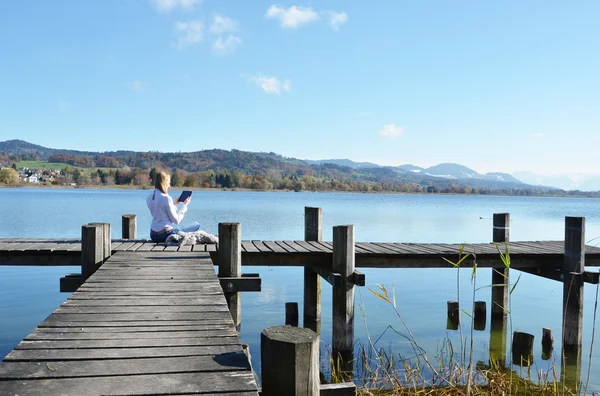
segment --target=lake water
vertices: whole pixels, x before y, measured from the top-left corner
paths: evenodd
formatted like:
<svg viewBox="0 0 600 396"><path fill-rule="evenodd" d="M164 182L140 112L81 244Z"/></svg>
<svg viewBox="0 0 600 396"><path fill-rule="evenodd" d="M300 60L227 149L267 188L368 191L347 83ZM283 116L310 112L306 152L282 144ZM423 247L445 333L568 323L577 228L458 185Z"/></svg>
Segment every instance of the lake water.
<svg viewBox="0 0 600 396"><path fill-rule="evenodd" d="M580 198L516 197L326 193L237 192L233 191L195 191L185 219L200 222L204 230L217 234L218 222L241 222L243 240L302 240L304 235L304 206L323 207L323 240L332 241L332 226L354 224L356 241L471 243L492 241L492 213L511 213L510 240L564 240L564 216L586 216L586 242L597 245L600 235L600 200ZM402 333L406 332L390 305L374 296L369 290L380 284L395 289L399 311L420 344L432 358L440 351L443 340L450 340L456 348L461 342L459 331L446 330L446 301L457 300L457 271L452 269L359 269L366 274L367 286L356 290L355 338L365 344L367 331L378 346L407 354L412 350L403 337L390 330L389 326ZM147 231L151 219L145 204L148 191L106 189L0 188L0 238L25 237L80 238L81 225L91 222L110 222L114 238L121 237L121 215L131 213L138 215L138 238L148 238ZM73 267L0 267L0 357L4 356L69 296L59 292L59 278L65 274L78 271ZM523 273L512 295L512 329L535 334L534 369L547 372L560 363L562 284ZM243 273L258 272L262 279L262 292L243 294L241 340L250 345L255 370L260 370L260 334L263 329L284 323L285 302L297 301L302 313L303 277L302 268L244 267ZM485 330L474 332L475 360L487 361L490 336L489 329L490 289L491 269L478 269L475 299L488 302L488 322ZM584 295L584 343L582 381L586 382L594 316L596 285L586 285ZM323 281L321 342L323 352L331 343L331 287ZM470 268L458 271L461 288L460 307L472 306L474 288ZM541 359L541 336L543 327L552 328L555 339L554 362ZM599 349L594 345L590 385L600 389ZM468 336L469 317L463 316L464 336ZM512 271L511 280L516 280L519 271ZM170 195L177 197L180 191L172 190ZM361 304L366 315L361 315Z"/></svg>

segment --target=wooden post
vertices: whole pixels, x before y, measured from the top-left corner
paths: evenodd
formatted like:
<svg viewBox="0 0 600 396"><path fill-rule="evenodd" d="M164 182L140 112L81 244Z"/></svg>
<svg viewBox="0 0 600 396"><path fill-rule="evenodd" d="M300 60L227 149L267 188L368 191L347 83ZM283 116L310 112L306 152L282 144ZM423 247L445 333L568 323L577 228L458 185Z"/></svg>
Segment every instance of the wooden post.
<svg viewBox="0 0 600 396"><path fill-rule="evenodd" d="M553 334L551 329L547 328L543 328L542 331L543 331L542 338L542 360L549 360L552 355L554 343L554 339Z"/></svg>
<svg viewBox="0 0 600 396"><path fill-rule="evenodd" d="M508 310L508 297L509 269L504 267L492 268L492 295L491 302L492 306L491 313L492 317L506 317ZM493 216L493 242L497 244L503 254L505 251L505 243L509 242L510 213L495 213Z"/></svg>
<svg viewBox="0 0 600 396"><path fill-rule="evenodd" d="M83 277L86 278L90 277L102 263L104 256L104 250L102 232L102 225L82 225L82 239L81 256L82 260L81 264L82 268L81 272Z"/></svg>
<svg viewBox="0 0 600 396"><path fill-rule="evenodd" d="M486 324L487 311L486 306L486 301L474 301L473 314L474 330L485 330Z"/></svg>
<svg viewBox="0 0 600 396"><path fill-rule="evenodd" d="M101 235L103 242L103 261L107 260L111 256L112 252L111 241L112 243L111 234L111 223L89 223L89 225L97 225L101 227Z"/></svg>
<svg viewBox="0 0 600 396"><path fill-rule="evenodd" d="M563 286L563 305L561 369L562 375L566 383L572 382L577 387L581 365L582 351L583 302L584 283L582 274L585 266L585 217L565 217L565 248L563 269L564 273Z"/></svg>
<svg viewBox="0 0 600 396"><path fill-rule="evenodd" d="M292 396L319 396L319 336L310 329L287 326L276 326L264 330L261 334L261 352L262 396L277 396L281 395Z"/></svg>
<svg viewBox="0 0 600 396"><path fill-rule="evenodd" d="M309 268L304 267L304 291L303 314L303 323L304 327L309 328L320 335L321 313L321 278L316 272ZM322 209L314 207L305 207L305 233L304 237L305 241L322 241Z"/></svg>
<svg viewBox="0 0 600 396"><path fill-rule="evenodd" d="M508 322L509 273L509 269L504 267L492 268L492 278L491 299L491 311L489 353L490 360L490 364L494 363L497 367L503 367L506 363L506 358ZM509 241L510 219L510 213L498 213L493 215L493 242L497 244L503 254L506 245Z"/></svg>
<svg viewBox="0 0 600 396"><path fill-rule="evenodd" d="M298 327L299 318L298 309L298 303L296 302L289 302L285 303L285 325L289 325L291 326Z"/></svg>
<svg viewBox="0 0 600 396"><path fill-rule="evenodd" d="M344 225L333 227L333 271L342 275L342 281L340 286L333 286L332 297L333 328L332 329L332 349L334 362L339 362L342 378L347 380L353 377L354 343L354 284L349 282L355 267L355 250L354 225Z"/></svg>
<svg viewBox="0 0 600 396"><path fill-rule="evenodd" d="M137 222L135 214L126 214L122 216L122 239L137 239Z"/></svg>
<svg viewBox="0 0 600 396"><path fill-rule="evenodd" d="M219 271L218 273L220 277L241 277L241 223L219 223L218 228L219 239L218 252L218 259ZM241 294L226 292L225 297L236 328L240 329L241 321Z"/></svg>
<svg viewBox="0 0 600 396"><path fill-rule="evenodd" d="M448 301L447 304L447 311L448 319L449 319L454 322L459 323L460 321L460 317L459 302L457 301Z"/></svg>
<svg viewBox="0 0 600 396"><path fill-rule="evenodd" d="M533 353L534 335L522 332L513 332L512 353L512 360L513 364L521 366L530 366L533 362Z"/></svg>

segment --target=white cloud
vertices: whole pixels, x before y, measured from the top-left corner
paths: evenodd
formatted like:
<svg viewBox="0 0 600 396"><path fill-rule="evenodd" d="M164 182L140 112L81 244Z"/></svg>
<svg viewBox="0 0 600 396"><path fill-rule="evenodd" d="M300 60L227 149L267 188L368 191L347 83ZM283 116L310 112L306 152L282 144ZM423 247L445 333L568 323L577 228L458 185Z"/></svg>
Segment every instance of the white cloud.
<svg viewBox="0 0 600 396"><path fill-rule="evenodd" d="M224 17L219 15L215 15L212 24L210 28L210 33L216 35L220 35L224 33L235 32L237 31L239 26L238 22L227 17Z"/></svg>
<svg viewBox="0 0 600 396"><path fill-rule="evenodd" d="M267 10L266 17L276 19L280 20L281 27L288 28L297 28L319 19L319 15L309 7L298 7L294 5L287 9L274 5L273 5Z"/></svg>
<svg viewBox="0 0 600 396"><path fill-rule="evenodd" d="M148 87L146 83L142 81L138 80L133 80L135 81L130 82L127 84L129 88L133 91L138 92L142 92L147 91Z"/></svg>
<svg viewBox="0 0 600 396"><path fill-rule="evenodd" d="M333 30L338 31L340 26L348 21L348 15L344 12L330 12L329 17L329 23Z"/></svg>
<svg viewBox="0 0 600 396"><path fill-rule="evenodd" d="M226 55L230 54L234 52L237 46L242 44L242 39L238 37L233 35L229 35L224 41L220 35L213 44L212 49L215 54L220 55Z"/></svg>
<svg viewBox="0 0 600 396"><path fill-rule="evenodd" d="M287 92L291 91L291 82L289 79L282 82L278 78L274 77L257 76L253 76L248 79L253 82L261 89L268 94L275 94L279 95L283 92Z"/></svg>
<svg viewBox="0 0 600 396"><path fill-rule="evenodd" d="M201 42L204 38L204 25L202 21L194 20L193 21L183 22L179 21L175 22L174 28L177 39L176 43L172 44L178 49L182 49Z"/></svg>
<svg viewBox="0 0 600 396"><path fill-rule="evenodd" d="M203 0L151 0L151 2L154 6L157 11L163 13L167 13L173 10L178 8L187 11L193 11Z"/></svg>
<svg viewBox="0 0 600 396"><path fill-rule="evenodd" d="M546 135L542 132L536 132L531 134L531 136L534 138L541 138L545 136Z"/></svg>
<svg viewBox="0 0 600 396"><path fill-rule="evenodd" d="M395 139L399 137L404 133L404 129L401 127L394 124L388 124L383 126L381 130L378 131L378 135L387 139Z"/></svg>

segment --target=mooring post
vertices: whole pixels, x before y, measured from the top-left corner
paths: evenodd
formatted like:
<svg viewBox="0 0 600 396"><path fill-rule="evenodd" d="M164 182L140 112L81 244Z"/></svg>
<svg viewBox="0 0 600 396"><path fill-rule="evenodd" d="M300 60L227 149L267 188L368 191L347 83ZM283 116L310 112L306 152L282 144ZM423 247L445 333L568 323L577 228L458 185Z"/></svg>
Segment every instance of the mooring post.
<svg viewBox="0 0 600 396"><path fill-rule="evenodd" d="M480 331L485 330L486 324L487 313L486 302L484 301L474 301L473 314L474 330Z"/></svg>
<svg viewBox="0 0 600 396"><path fill-rule="evenodd" d="M135 214L126 214L122 216L122 239L137 239L137 222Z"/></svg>
<svg viewBox="0 0 600 396"><path fill-rule="evenodd" d="M303 323L304 327L309 328L320 335L321 313L321 280L319 275L311 269L305 266L304 269L304 282ZM322 208L312 207L305 207L305 241L322 241Z"/></svg>
<svg viewBox="0 0 600 396"><path fill-rule="evenodd" d="M95 225L87 224L82 226L81 251L81 273L84 278L90 277L102 263L104 258L103 233L102 225L96 224Z"/></svg>
<svg viewBox="0 0 600 396"><path fill-rule="evenodd" d="M241 277L241 223L219 223L218 228L219 240L218 253L219 277ZM225 297L234 323L239 332L241 322L241 297L240 293L225 292Z"/></svg>
<svg viewBox="0 0 600 396"><path fill-rule="evenodd" d="M89 225L97 225L101 227L101 235L103 243L103 261L107 260L111 256L112 252L112 248L111 241L112 243L111 232L111 223L89 223Z"/></svg>
<svg viewBox="0 0 600 396"><path fill-rule="evenodd" d="M509 269L504 266L502 267L496 267L492 269L492 306L491 313L492 317L506 317L508 312L508 297ZM509 243L509 237L510 213L495 213L493 216L493 242L497 244L501 252L505 253L505 243Z"/></svg>
<svg viewBox="0 0 600 396"><path fill-rule="evenodd" d="M353 224L333 227L333 271L342 275L341 285L333 286L332 297L333 328L332 335L332 349L334 362L339 364L343 380L351 379L353 375L354 339L354 286L350 279L355 268L355 241Z"/></svg>
<svg viewBox="0 0 600 396"><path fill-rule="evenodd" d="M287 395L294 396L319 396L319 336L311 329L288 326L276 326L264 330L261 334L261 350L262 396L271 396Z"/></svg>
<svg viewBox="0 0 600 396"><path fill-rule="evenodd" d="M289 325L291 326L298 327L299 318L298 311L298 303L296 302L286 302L285 305L285 325Z"/></svg>
<svg viewBox="0 0 600 396"><path fill-rule="evenodd" d="M489 350L490 361L494 360L496 365L504 367L506 360L507 338L508 301L509 293L509 268L504 266L500 267L492 268L491 307L490 336ZM509 241L510 213L495 213L493 216L493 242L496 243L501 252L504 254L506 250L506 245Z"/></svg>
<svg viewBox="0 0 600 396"><path fill-rule="evenodd" d="M518 365L522 367L527 367L532 365L533 361L533 355L534 335L527 333L514 331L513 335L512 348L512 362L514 365Z"/></svg>
<svg viewBox="0 0 600 396"><path fill-rule="evenodd" d="M564 370L560 369L564 375L566 382L578 383L581 364L583 313L583 296L584 288L583 273L585 265L585 217L565 217L565 240L563 270L563 310L562 333L562 366L566 366Z"/></svg>

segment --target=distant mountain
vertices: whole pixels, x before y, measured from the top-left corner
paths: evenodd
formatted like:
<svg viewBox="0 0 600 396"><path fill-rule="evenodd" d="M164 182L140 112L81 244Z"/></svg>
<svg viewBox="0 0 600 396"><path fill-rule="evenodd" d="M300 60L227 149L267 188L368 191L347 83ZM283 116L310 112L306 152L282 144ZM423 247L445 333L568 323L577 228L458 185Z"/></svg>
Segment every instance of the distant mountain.
<svg viewBox="0 0 600 396"><path fill-rule="evenodd" d="M403 165L397 166L396 168L409 172L419 173L425 171L425 169L421 167L410 164L405 164Z"/></svg>
<svg viewBox="0 0 600 396"><path fill-rule="evenodd" d="M347 159L325 159L323 160L305 160L303 161L309 164L318 165L329 163L341 166L346 166L354 169L365 168L376 168L381 166L373 163L365 162L355 162L351 160Z"/></svg>
<svg viewBox="0 0 600 396"><path fill-rule="evenodd" d="M444 163L426 168L410 164L395 166L383 166L369 162L357 162L347 159L304 160L282 156L274 153L214 149L191 152L140 152L130 151L92 152L49 148L19 140L0 141L0 166L10 166L16 154L24 160L35 159L66 163L74 167L119 169L124 168L135 169L139 172L155 168L170 170L180 170L188 174L204 172L207 178L211 174L232 175L237 181L254 180L258 186L266 180L273 185L285 185L289 189L290 183L298 185L298 190L304 188L297 184L305 181L314 187L317 182L320 189L368 191L436 192L467 193L471 192L532 195L548 192L556 195L555 188L529 185L510 175L498 172L481 174L463 165L451 163Z"/></svg>
<svg viewBox="0 0 600 396"><path fill-rule="evenodd" d="M477 172L465 166L457 164L451 163L444 163L424 169L426 173L432 176L438 177L460 179L466 179L475 178L479 176Z"/></svg>
<svg viewBox="0 0 600 396"><path fill-rule="evenodd" d="M535 173L530 171L518 171L513 173L519 179L528 184L539 186L551 186L567 190L594 191L600 191L600 175L570 174L561 174L555 175Z"/></svg>

